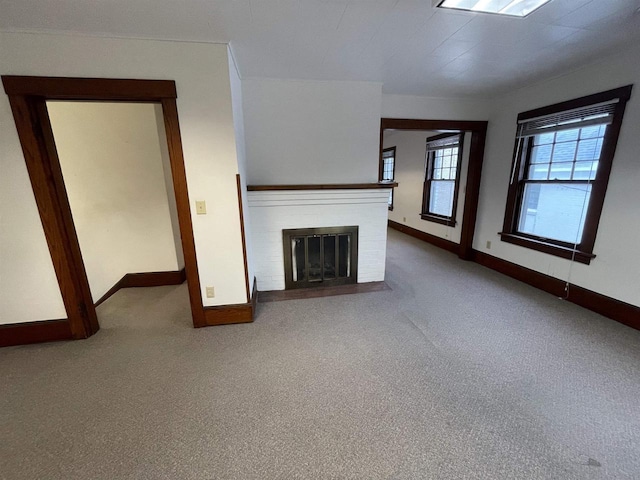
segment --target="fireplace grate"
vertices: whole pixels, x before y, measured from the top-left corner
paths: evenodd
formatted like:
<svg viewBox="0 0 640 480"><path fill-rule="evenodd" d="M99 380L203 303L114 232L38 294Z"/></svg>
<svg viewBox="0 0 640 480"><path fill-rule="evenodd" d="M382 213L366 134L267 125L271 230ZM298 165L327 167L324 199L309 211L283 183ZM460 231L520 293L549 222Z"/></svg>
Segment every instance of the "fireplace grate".
<svg viewBox="0 0 640 480"><path fill-rule="evenodd" d="M348 226L346 227L337 227L294 229L283 230L284 259L285 269L285 289L306 288L320 286L330 286L357 283L357 258L358 226Z"/></svg>

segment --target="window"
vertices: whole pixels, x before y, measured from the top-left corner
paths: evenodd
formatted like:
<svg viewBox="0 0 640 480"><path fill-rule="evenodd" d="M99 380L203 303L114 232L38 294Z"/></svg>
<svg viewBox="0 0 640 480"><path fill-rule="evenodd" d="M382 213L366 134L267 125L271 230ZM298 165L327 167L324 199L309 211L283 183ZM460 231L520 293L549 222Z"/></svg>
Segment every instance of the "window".
<svg viewBox="0 0 640 480"><path fill-rule="evenodd" d="M455 227L455 218L459 185L459 176L462 154L462 133L452 134L448 133L427 138L425 179L423 191L423 202L421 215L422 219Z"/></svg>
<svg viewBox="0 0 640 480"><path fill-rule="evenodd" d="M380 167L379 180L382 181L393 181L395 174L395 164L396 146L383 149ZM389 195L388 206L389 210L393 210L393 188Z"/></svg>
<svg viewBox="0 0 640 480"><path fill-rule="evenodd" d="M594 258L593 249L618 136L626 102L630 96L632 86L629 86L523 113L518 116L518 129L503 231L501 235L502 240L587 264Z"/></svg>

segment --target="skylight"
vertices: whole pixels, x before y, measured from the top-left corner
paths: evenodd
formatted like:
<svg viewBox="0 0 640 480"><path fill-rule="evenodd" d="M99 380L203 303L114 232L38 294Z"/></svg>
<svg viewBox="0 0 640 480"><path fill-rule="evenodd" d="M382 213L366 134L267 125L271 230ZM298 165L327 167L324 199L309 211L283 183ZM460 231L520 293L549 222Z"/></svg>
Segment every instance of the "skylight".
<svg viewBox="0 0 640 480"><path fill-rule="evenodd" d="M524 17L550 1L551 0L444 0L439 3L438 7L444 8L490 13L511 16Z"/></svg>

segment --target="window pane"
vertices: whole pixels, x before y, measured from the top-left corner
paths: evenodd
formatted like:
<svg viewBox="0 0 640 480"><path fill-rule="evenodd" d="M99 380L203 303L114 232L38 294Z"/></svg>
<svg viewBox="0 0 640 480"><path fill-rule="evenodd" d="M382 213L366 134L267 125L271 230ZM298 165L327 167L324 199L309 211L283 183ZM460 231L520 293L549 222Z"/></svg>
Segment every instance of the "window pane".
<svg viewBox="0 0 640 480"><path fill-rule="evenodd" d="M595 180L598 165L598 161L591 162L590 160L585 162L577 162L575 163L573 179L578 180Z"/></svg>
<svg viewBox="0 0 640 480"><path fill-rule="evenodd" d="M535 146L532 148L531 155L531 163L546 163L550 162L552 149L552 144L546 144L548 145Z"/></svg>
<svg viewBox="0 0 640 480"><path fill-rule="evenodd" d="M555 134L553 133L547 133L543 134L535 135L534 142L535 145L539 145L550 144L554 142Z"/></svg>
<svg viewBox="0 0 640 480"><path fill-rule="evenodd" d="M598 138L592 138L594 139L581 140L579 144L576 159L578 161L591 160L598 159L600 153L598 150Z"/></svg>
<svg viewBox="0 0 640 480"><path fill-rule="evenodd" d="M572 174L573 162L566 162L562 163L552 163L550 168L549 179L552 180L570 180Z"/></svg>
<svg viewBox="0 0 640 480"><path fill-rule="evenodd" d="M453 202L455 183L455 181L437 181L431 182L429 202L429 206L428 209L429 213L450 217L452 216Z"/></svg>
<svg viewBox="0 0 640 480"><path fill-rule="evenodd" d="M529 167L528 177L526 178L533 180L547 180L549 171L549 164L534 164Z"/></svg>
<svg viewBox="0 0 640 480"><path fill-rule="evenodd" d="M556 133L556 142L564 142L568 141L577 140L579 135L580 129L573 129L571 130L563 130Z"/></svg>
<svg viewBox="0 0 640 480"><path fill-rule="evenodd" d="M558 143L554 145L553 155L552 162L560 162L573 161L577 145L577 142L573 141L572 142Z"/></svg>
<svg viewBox="0 0 640 480"><path fill-rule="evenodd" d="M435 168L433 172L432 177L434 179L441 179L442 177L442 170L439 168Z"/></svg>
<svg viewBox="0 0 640 480"><path fill-rule="evenodd" d="M592 138L598 137L599 135L600 130L601 126L598 125L594 126L586 127L582 128L580 136L581 139Z"/></svg>
<svg viewBox="0 0 640 480"><path fill-rule="evenodd" d="M592 185L565 183L567 184L529 184L525 185L524 195L518 222L518 231L540 237L572 243L580 243Z"/></svg>

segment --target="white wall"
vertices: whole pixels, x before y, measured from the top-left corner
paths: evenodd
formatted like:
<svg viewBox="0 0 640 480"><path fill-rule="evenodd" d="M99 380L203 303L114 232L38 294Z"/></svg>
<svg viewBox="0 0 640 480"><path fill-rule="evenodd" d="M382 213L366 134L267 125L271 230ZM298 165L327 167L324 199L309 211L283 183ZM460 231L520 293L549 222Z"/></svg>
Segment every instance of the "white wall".
<svg viewBox="0 0 640 480"><path fill-rule="evenodd" d="M0 36L0 74L157 79L171 79L176 81L178 96L178 108L203 301L204 305L216 305L242 303L246 301L243 260L235 176L238 170L226 45L81 36L2 32ZM2 223L0 238L0 318L3 323L23 322L66 317L28 178L20 145L6 95L0 95L0 174L1 189L0 216ZM207 201L208 215L195 215L195 199ZM215 286L216 298L205 299L205 286Z"/></svg>
<svg viewBox="0 0 640 480"><path fill-rule="evenodd" d="M379 131L381 104L381 84L360 82L305 81L264 79L243 79L243 86L249 184L294 184L357 183L378 182Z"/></svg>
<svg viewBox="0 0 640 480"><path fill-rule="evenodd" d="M467 99L445 98L383 94L382 99L382 117L389 118L403 118L437 120L487 120L492 105L490 100L484 99Z"/></svg>
<svg viewBox="0 0 640 480"><path fill-rule="evenodd" d="M241 180L241 191L243 210L245 238L249 284L250 291L253 292L253 285L255 277L252 228L251 225L251 212L248 207L247 190L247 172L246 149L245 130L244 125L243 104L242 83L232 51L229 48L229 66L231 86L232 104L238 163L238 169Z"/></svg>
<svg viewBox="0 0 640 480"><path fill-rule="evenodd" d="M68 197L93 299L98 300L127 273L162 271L174 271L178 269L178 261L174 242L154 105L150 104L68 102L48 102L48 109Z"/></svg>
<svg viewBox="0 0 640 480"><path fill-rule="evenodd" d="M456 213L456 225L452 227L424 220L420 216L422 205L425 168L426 138L440 133L438 132L393 130L384 132L384 148L396 146L395 169L395 179L399 185L394 190L394 208L389 213L389 219L402 224L456 243L460 243L465 197L465 189L467 176L471 136L470 132L465 134L460 172L460 185Z"/></svg>
<svg viewBox="0 0 640 480"><path fill-rule="evenodd" d="M571 73L515 92L494 100L495 110L490 117L480 196L474 248L484 252L566 281L569 275L570 261L500 241L497 233L502 229L512 157L517 114L524 111L634 83L635 87L626 109L611 173L594 250L597 257L588 265L576 263L572 268L571 283L635 305L640 305L640 255L636 254L640 234L640 162L638 154L640 147L639 125L640 121L640 47L636 46L614 57ZM486 250L486 241L492 241L492 249Z"/></svg>

